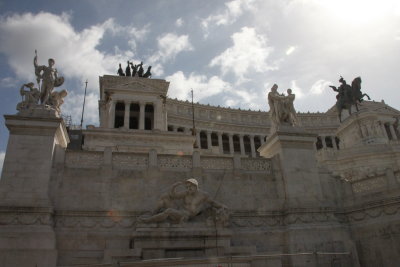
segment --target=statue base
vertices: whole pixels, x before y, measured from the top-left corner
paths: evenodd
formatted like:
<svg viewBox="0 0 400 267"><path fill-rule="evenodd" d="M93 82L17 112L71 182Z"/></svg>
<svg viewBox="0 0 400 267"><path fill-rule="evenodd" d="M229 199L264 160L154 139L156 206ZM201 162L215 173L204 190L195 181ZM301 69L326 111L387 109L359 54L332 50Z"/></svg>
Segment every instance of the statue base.
<svg viewBox="0 0 400 267"><path fill-rule="evenodd" d="M315 153L314 145L316 141L317 135L313 133L308 133L302 128L284 125L280 125L280 127L267 138L265 143L257 150L262 157L269 158L276 157L279 161L279 170L274 170L282 173L282 177L284 182L287 199L286 200L286 206L292 208L319 207L322 196L320 180Z"/></svg>
<svg viewBox="0 0 400 267"><path fill-rule="evenodd" d="M182 225L150 224L138 226L132 236L131 244L133 244L132 249L141 249L142 259L168 258L185 257L208 257L221 256L229 253L232 233L229 229L223 228L200 227L196 227L190 223Z"/></svg>
<svg viewBox="0 0 400 267"><path fill-rule="evenodd" d="M45 118L60 118L60 114L57 110L50 106L46 105L35 104L37 105L33 105L28 108L20 109L17 114L18 116L25 117Z"/></svg>

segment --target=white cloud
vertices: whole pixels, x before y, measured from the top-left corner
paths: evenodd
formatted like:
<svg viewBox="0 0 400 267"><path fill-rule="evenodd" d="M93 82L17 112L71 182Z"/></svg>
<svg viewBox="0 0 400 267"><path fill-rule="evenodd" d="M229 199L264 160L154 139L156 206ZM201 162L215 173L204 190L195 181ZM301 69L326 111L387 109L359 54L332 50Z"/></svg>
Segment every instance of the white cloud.
<svg viewBox="0 0 400 267"><path fill-rule="evenodd" d="M293 90L292 91L296 96L297 99L299 99L303 98L305 94L304 93L302 89L297 85L296 80L292 80L291 83L291 87L289 88ZM285 93L286 95L286 91L285 89Z"/></svg>
<svg viewBox="0 0 400 267"><path fill-rule="evenodd" d="M190 98L190 92L193 88L194 92L194 100L199 101L204 98L213 96L222 92L231 90L230 84L222 80L216 76L212 76L211 78L208 78L204 75L198 75L191 73L187 78L182 71L179 71L170 76L166 77L166 80L171 82L168 94L169 98L177 98L181 100L185 100Z"/></svg>
<svg viewBox="0 0 400 267"><path fill-rule="evenodd" d="M167 33L157 38L158 44L158 52L149 58L149 63L153 65L152 72L156 75L163 75L163 68L162 64L168 61L173 59L180 53L184 51L189 51L194 50L189 40L188 35L181 35L179 36L173 33Z"/></svg>
<svg viewBox="0 0 400 267"><path fill-rule="evenodd" d="M276 69L276 67L270 65L267 61L268 58L273 49L267 45L267 39L264 35L257 34L254 28L243 27L240 32L234 33L231 37L233 41L233 46L225 50L223 53L212 59L209 65L212 66L219 66L223 75L231 72L236 75L240 82L244 81L246 74L253 72L264 72L270 70Z"/></svg>
<svg viewBox="0 0 400 267"><path fill-rule="evenodd" d="M16 14L0 19L0 53L5 54L12 69L16 73L16 78L24 82L35 81L33 69L33 63L34 50L38 49L38 64L47 64L47 59L51 57L55 59L59 75L64 76L67 85L88 79L88 104L96 101L96 110L86 110L91 114L88 118L87 123L98 123L97 100L95 96L98 92L98 76L105 74L116 74L119 62L124 62L126 58L132 58L132 52L116 49L111 55L101 51L97 48L107 32L118 34L124 31L130 31L131 37L139 39L145 37L147 30L143 29L139 30L120 26L110 19L102 23L84 29L80 32L75 31L70 22L70 16L64 13L59 16L48 13L42 12L37 14L27 13L20 15ZM62 109L64 114L77 115L76 109L81 110L82 101L74 101L75 94L73 90L82 90L83 86L78 88L65 88L70 92ZM61 87L55 90L64 89Z"/></svg>
<svg viewBox="0 0 400 267"><path fill-rule="evenodd" d="M4 151L0 151L0 177L1 179L2 170L5 156L5 152Z"/></svg>
<svg viewBox="0 0 400 267"><path fill-rule="evenodd" d="M17 80L15 78L9 77L5 77L0 80L0 85L1 87L12 88L17 86Z"/></svg>
<svg viewBox="0 0 400 267"><path fill-rule="evenodd" d="M83 104L84 94L77 93L72 90L65 99L63 106L61 106L62 113L66 115L71 115L72 119L72 124L79 125L81 120ZM86 95L84 116L83 127L88 124L96 124L98 120L98 101L99 97L97 93L92 92Z"/></svg>
<svg viewBox="0 0 400 267"><path fill-rule="evenodd" d="M134 27L133 25L122 26L122 25L117 24L113 18L111 18L104 22L103 25L105 30L109 31L112 35L117 36L122 36L127 39L128 39L128 44L134 53L135 51L136 53L137 43L139 41L144 41L147 37L150 31L150 25L148 24L141 28Z"/></svg>
<svg viewBox="0 0 400 267"><path fill-rule="evenodd" d="M184 21L183 20L182 18L178 18L175 23L175 24L177 27L181 27L182 26Z"/></svg>
<svg viewBox="0 0 400 267"><path fill-rule="evenodd" d="M210 25L214 24L218 26L223 25L229 25L233 23L242 15L244 11L253 9L255 0L234 0L229 2L225 3L226 8L218 13L209 16L201 21L202 26L205 31L205 36L207 38Z"/></svg>
<svg viewBox="0 0 400 267"><path fill-rule="evenodd" d="M286 54L287 55L289 55L293 53L296 49L296 47L295 46L291 46L287 49Z"/></svg>
<svg viewBox="0 0 400 267"><path fill-rule="evenodd" d="M323 93L327 88L328 86L333 84L332 82L321 79L321 80L316 81L312 86L309 92L311 93L309 94L319 95Z"/></svg>

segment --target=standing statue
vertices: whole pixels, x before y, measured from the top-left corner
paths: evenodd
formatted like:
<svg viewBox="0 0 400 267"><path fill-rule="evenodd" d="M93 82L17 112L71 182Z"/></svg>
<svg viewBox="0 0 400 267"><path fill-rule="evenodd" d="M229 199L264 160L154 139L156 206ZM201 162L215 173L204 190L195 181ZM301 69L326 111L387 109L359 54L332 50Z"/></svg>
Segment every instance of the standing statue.
<svg viewBox="0 0 400 267"><path fill-rule="evenodd" d="M62 85L64 81L64 77L58 77L57 68L56 70L53 66L55 65L55 60L51 58L48 61L48 66L43 65L39 66L37 62L37 51L35 50L34 64L36 77L37 77L38 84L40 80L42 80L41 87L40 86L41 92L41 103L44 104L48 104L49 99L54 87L58 87Z"/></svg>
<svg viewBox="0 0 400 267"><path fill-rule="evenodd" d="M131 65L132 73L132 77L136 77L135 76L137 72L137 65L133 65L132 61L130 64Z"/></svg>
<svg viewBox="0 0 400 267"><path fill-rule="evenodd" d="M198 215L207 208L211 207L215 210L214 215L214 222L224 225L227 221L229 216L226 208L224 205L212 200L208 194L198 189L198 183L196 179L190 178L183 182L178 182L172 185L172 187L169 192L162 196L158 204L155 215L148 217L142 217L138 220L144 223L152 223L163 222L169 220L174 223L179 223L186 222ZM182 208L178 208L176 204L176 200L182 200L183 204ZM177 192L177 187L182 185L185 186L185 190Z"/></svg>
<svg viewBox="0 0 400 267"><path fill-rule="evenodd" d="M149 66L146 72L146 73L143 74L144 79L145 78L147 78L151 77L151 66Z"/></svg>
<svg viewBox="0 0 400 267"><path fill-rule="evenodd" d="M38 104L38 103L40 99L40 91L36 88L34 88L34 83L30 82L30 83L22 85L20 89L20 93L22 97L22 102L18 103L16 109L19 110L28 109L33 106ZM25 87L29 88L29 91L25 91L24 89Z"/></svg>
<svg viewBox="0 0 400 267"><path fill-rule="evenodd" d="M298 123L298 121L295 108L294 107L295 94L293 94L291 89L287 89L287 94L288 94L285 99L284 104L286 111L288 114L289 118L288 118L291 125L297 125Z"/></svg>
<svg viewBox="0 0 400 267"><path fill-rule="evenodd" d="M119 63L119 67L118 72L117 72L119 76L125 76L125 75L121 66L121 63Z"/></svg>
<svg viewBox="0 0 400 267"><path fill-rule="evenodd" d="M137 66L139 67L138 72L137 72L139 77L142 77L143 75L144 70L143 67L143 62L142 62Z"/></svg>
<svg viewBox="0 0 400 267"><path fill-rule="evenodd" d="M336 102L336 106L338 113L339 120L341 123L341 114L343 109L347 109L351 116L351 108L354 104L358 112L358 106L363 100L365 95L370 101L370 97L366 94L361 93L361 77L356 77L352 82L352 86L348 85L341 75L339 81L341 84L338 89L334 86L330 86L334 91L338 93L336 97L337 101Z"/></svg>
<svg viewBox="0 0 400 267"><path fill-rule="evenodd" d="M270 116L272 124L271 130L277 130L281 124L287 124L293 126L297 124L297 119L296 112L294 106L295 94L293 94L291 89L287 90L288 94L287 96L278 93L277 88L278 90L278 85L274 84L268 94L268 101L270 108Z"/></svg>
<svg viewBox="0 0 400 267"><path fill-rule="evenodd" d="M130 63L131 62L127 61L127 65L126 69L125 74L127 77L131 76Z"/></svg>

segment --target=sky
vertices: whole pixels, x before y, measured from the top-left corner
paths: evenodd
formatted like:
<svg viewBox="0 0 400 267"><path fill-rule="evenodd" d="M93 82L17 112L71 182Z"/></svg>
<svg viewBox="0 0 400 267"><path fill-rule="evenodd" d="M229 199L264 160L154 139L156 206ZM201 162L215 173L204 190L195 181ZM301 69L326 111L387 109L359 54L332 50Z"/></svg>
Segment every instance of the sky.
<svg viewBox="0 0 400 267"><path fill-rule="evenodd" d="M335 94L328 85L338 86L340 74L349 83L359 75L362 79L362 91L376 101L383 100L392 107L400 109L399 76L400 52L400 1L394 0L173 0L124 1L90 0L71 1L51 0L24 0L0 1L0 115L17 113L15 107L20 100L19 89L23 83L35 82L33 63L34 51L38 51L39 65L47 65L48 58L54 58L59 75L65 77L65 83L55 90L67 89L69 93L62 108L63 115L71 115L74 124L80 124L85 83L88 80L84 125L98 123L99 75L116 75L119 62L125 70L127 59L135 64L144 61L144 67L152 66L152 78L170 80L168 97L183 100L190 100L190 90L194 89L194 100L200 103L235 108L269 111L266 94L275 82L281 93L291 88L296 95L295 108L301 112L325 112L335 104ZM3 162L8 139L8 132L2 115L0 121L0 169Z"/></svg>

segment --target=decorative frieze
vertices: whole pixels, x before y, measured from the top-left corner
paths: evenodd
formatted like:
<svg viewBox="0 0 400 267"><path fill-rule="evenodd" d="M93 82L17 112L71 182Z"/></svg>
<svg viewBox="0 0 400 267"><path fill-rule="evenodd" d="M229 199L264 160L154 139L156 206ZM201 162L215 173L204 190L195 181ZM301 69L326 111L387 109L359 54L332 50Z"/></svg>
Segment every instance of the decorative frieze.
<svg viewBox="0 0 400 267"><path fill-rule="evenodd" d="M373 191L386 186L386 180L384 176L378 176L380 177L376 177L352 183L353 192L357 193L361 193L371 191Z"/></svg>
<svg viewBox="0 0 400 267"><path fill-rule="evenodd" d="M76 151L67 151L66 155L66 159L65 163L67 167L74 168L96 168L102 166L104 161L103 158L103 154L102 152L98 152Z"/></svg>
<svg viewBox="0 0 400 267"><path fill-rule="evenodd" d="M148 154L127 153L113 153L113 157L112 162L113 160L113 166L115 166L119 168L147 168L148 164Z"/></svg>
<svg viewBox="0 0 400 267"><path fill-rule="evenodd" d="M207 169L233 169L233 158L227 158L207 157L201 157L200 162L202 168Z"/></svg>
<svg viewBox="0 0 400 267"><path fill-rule="evenodd" d="M242 158L241 161L241 167L243 170L252 171L262 171L268 174L271 174L271 161L268 159L258 159Z"/></svg>
<svg viewBox="0 0 400 267"><path fill-rule="evenodd" d="M183 156L165 155L159 155L158 158L158 166L162 168L185 168L187 169L192 168L192 157L188 156Z"/></svg>

